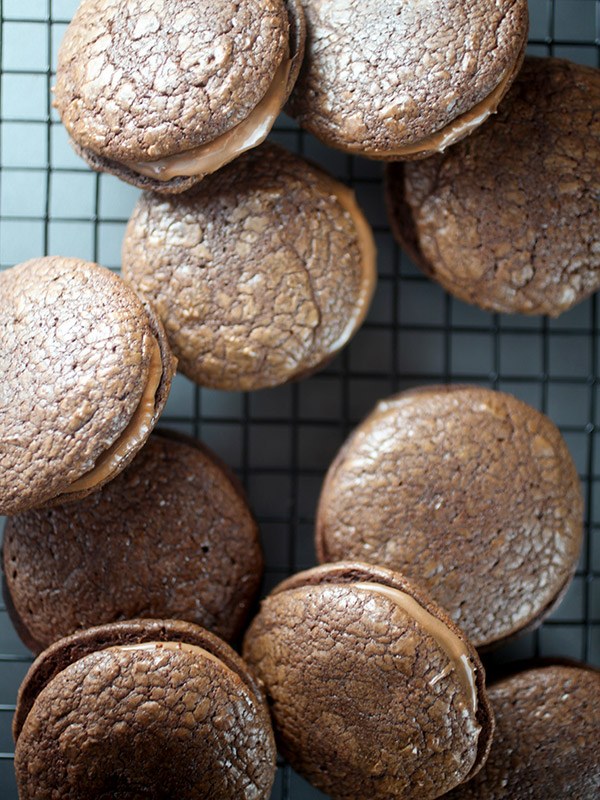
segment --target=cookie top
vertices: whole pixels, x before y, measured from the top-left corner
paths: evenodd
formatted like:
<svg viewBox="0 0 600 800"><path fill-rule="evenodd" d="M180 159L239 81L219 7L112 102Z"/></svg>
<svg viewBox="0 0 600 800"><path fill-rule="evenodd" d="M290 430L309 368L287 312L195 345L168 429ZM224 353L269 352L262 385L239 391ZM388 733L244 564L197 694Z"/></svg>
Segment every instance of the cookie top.
<svg viewBox="0 0 600 800"><path fill-rule="evenodd" d="M194 625L177 621L140 620L95 628L59 641L33 663L20 689L14 726L16 775L20 798L64 798L166 796L192 800L225 798L249 800L268 799L275 768L275 748L267 710L257 684L240 658L222 641Z"/></svg>
<svg viewBox="0 0 600 800"><path fill-rule="evenodd" d="M186 437L162 430L151 437L129 466L110 483L81 501L51 508L32 510L6 520L3 548L3 565L7 609L23 641L37 653L54 641L81 628L137 617L176 618L198 623L227 640L234 640L241 631L261 582L263 562L257 527L242 489L231 472L202 444Z"/></svg>
<svg viewBox="0 0 600 800"><path fill-rule="evenodd" d="M68 132L82 145L119 161L154 160L214 139L246 117L265 94L284 55L287 44L288 25L284 2L275 0L82 0L65 34L59 50L54 103Z"/></svg>
<svg viewBox="0 0 600 800"><path fill-rule="evenodd" d="M488 760L478 775L465 785L447 795L448 800L505 800L511 799L544 800L548 798L573 798L577 800L593 800L600 795L600 762L598 758L598 731L600 720L600 672L591 668L555 665L526 670L490 687L488 693L496 718L496 731Z"/></svg>
<svg viewBox="0 0 600 800"><path fill-rule="evenodd" d="M68 493L70 499L87 494L125 466L147 437L166 401L174 365L161 324L152 311L120 278L103 267L73 258L49 257L31 260L0 273L0 367L3 377L0 393L0 432L2 477L0 481L0 514L14 514Z"/></svg>
<svg viewBox="0 0 600 800"><path fill-rule="evenodd" d="M181 371L199 384L220 389L250 390L282 384L315 371L336 354L356 331L367 313L376 281L375 249L372 233L350 190L305 160L273 144L264 144L208 178L191 194L165 198L146 193L138 201L127 228L123 246L123 277L154 305L163 321Z"/></svg>
<svg viewBox="0 0 600 800"><path fill-rule="evenodd" d="M485 694L483 669L474 649L445 613L398 573L364 564L348 562L313 569L285 581L265 599L244 640L244 656L265 685L279 749L296 770L329 796L343 800L358 798L434 798L476 773L485 759L493 731L493 720Z"/></svg>
<svg viewBox="0 0 600 800"><path fill-rule="evenodd" d="M158 0L83 0L65 34L58 55L55 104L75 148L95 170L109 171L142 188L168 193L182 191L265 138L291 91L303 57L305 32L303 14L297 0Z"/></svg>
<svg viewBox="0 0 600 800"><path fill-rule="evenodd" d="M600 167L600 70L557 59L528 59L495 118L462 143L423 162L388 167L386 192L391 225L402 246L422 269L456 297L494 312L559 315L600 287L600 253L596 245Z"/></svg>
<svg viewBox="0 0 600 800"><path fill-rule="evenodd" d="M560 432L544 414L509 395L476 386L431 387L413 390L382 401L346 441L328 471L319 502L316 526L316 546L320 562L354 558L390 566L424 586L478 648L493 646L540 623L563 596L574 573L582 542L582 497L577 472Z"/></svg>
<svg viewBox="0 0 600 800"><path fill-rule="evenodd" d="M480 108L459 136L467 133L493 111L518 69L527 40L528 20L526 0L427 0L385 0L376 4L350 0L302 0L307 24L307 43L305 59L290 103L290 111L301 125L331 146L371 157L391 159L427 155L431 145L426 139L459 119L483 101L489 100L490 108Z"/></svg>

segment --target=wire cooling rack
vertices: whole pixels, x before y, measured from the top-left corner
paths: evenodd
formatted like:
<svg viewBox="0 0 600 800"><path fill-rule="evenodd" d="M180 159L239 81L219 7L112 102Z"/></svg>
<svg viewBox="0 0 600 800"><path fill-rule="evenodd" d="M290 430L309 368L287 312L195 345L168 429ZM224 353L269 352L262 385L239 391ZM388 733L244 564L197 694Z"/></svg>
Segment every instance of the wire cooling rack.
<svg viewBox="0 0 600 800"><path fill-rule="evenodd" d="M271 138L319 162L352 186L375 230L379 254L379 285L369 317L351 345L322 373L291 386L249 394L202 391L181 376L177 376L162 421L202 439L240 473L260 524L266 559L265 592L286 575L315 564L312 534L317 497L325 471L348 431L383 397L408 386L441 381L471 382L513 393L548 414L563 432L576 463L585 493L586 539L577 574L563 604L541 628L493 655L492 664L535 656L563 655L600 665L600 395L598 389L600 363L598 297L591 298L556 320L489 314L452 299L420 273L394 243L384 211L380 165L327 149L282 115ZM118 269L122 234L138 192L113 177L92 173L72 151L50 100L58 46L78 0L0 0L1 43L0 118L0 267L46 254L77 256ZM530 53L553 55L600 67L600 0L530 0ZM16 800L11 723L17 689L32 659L13 631L4 606L0 606L0 799ZM303 800L324 797L281 763L272 798Z"/></svg>

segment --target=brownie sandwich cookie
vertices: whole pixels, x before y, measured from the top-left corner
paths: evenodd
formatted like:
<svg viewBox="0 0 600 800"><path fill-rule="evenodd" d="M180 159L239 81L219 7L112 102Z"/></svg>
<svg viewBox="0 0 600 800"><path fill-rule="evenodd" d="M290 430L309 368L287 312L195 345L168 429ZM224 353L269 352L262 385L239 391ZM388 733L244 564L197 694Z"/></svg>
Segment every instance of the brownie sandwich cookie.
<svg viewBox="0 0 600 800"><path fill-rule="evenodd" d="M420 387L381 401L345 442L329 469L321 492L316 521L316 548L320 562L355 558L398 570L427 589L478 648L490 648L539 625L564 596L575 571L582 543L582 496L577 472L560 432L544 414L510 395L478 387L457 385Z"/></svg>
<svg viewBox="0 0 600 800"><path fill-rule="evenodd" d="M302 126L332 147L374 159L397 160L421 158L440 151L466 136L494 113L521 65L527 41L528 13L526 0L396 0L367 3L357 0L301 0L307 22L307 42L305 59L288 108Z"/></svg>
<svg viewBox="0 0 600 800"><path fill-rule="evenodd" d="M82 0L65 34L59 50L54 103L77 153L95 170L109 172L138 187L166 193L181 192L265 139L296 81L304 50L305 26L299 0L113 0Z"/></svg>
<svg viewBox="0 0 600 800"><path fill-rule="evenodd" d="M598 201L600 189L600 70L562 60L528 58L496 117L460 145L421 163L388 166L386 186L388 212L395 236L418 266L454 296L487 310L508 313L559 315L597 290L600 285L600 250L597 243Z"/></svg>
<svg viewBox="0 0 600 800"><path fill-rule="evenodd" d="M112 272L100 266L73 258L49 257L31 260L0 273L0 370L3 376L0 392L0 514L14 514L42 504L77 499L97 489L123 469L146 440L166 402L175 363L167 344L161 323L150 306Z"/></svg>
<svg viewBox="0 0 600 800"><path fill-rule="evenodd" d="M489 687L488 693L496 718L496 730L489 757L485 765L475 778L447 795L448 800L546 800L550 798L576 800L596 800L600 795L600 760L598 756L598 733L600 729L600 672L592 667L556 664L527 669Z"/></svg>
<svg viewBox="0 0 600 800"><path fill-rule="evenodd" d="M244 640L244 657L265 685L279 749L301 775L335 800L380 799L430 800L444 793L476 773L486 759L493 733L493 718L484 689L484 673L476 651L444 612L398 573L385 569L351 561L319 567L296 575L280 584L264 601Z"/></svg>
<svg viewBox="0 0 600 800"><path fill-rule="evenodd" d="M353 192L314 165L276 145L265 143L205 180L191 193L167 198L148 193L140 197L129 222L122 247L123 277L157 308L182 373L200 385L218 389L251 390L279 385L303 377L324 366L351 338L366 316L376 284L376 254L372 231L355 200Z"/></svg>
<svg viewBox="0 0 600 800"><path fill-rule="evenodd" d="M89 800L93 798L180 798L184 800L267 800L274 778L276 753L269 716L259 684L235 651L215 636L193 624L170 620L137 620L92 628L61 640L42 653L32 665L20 687L13 725L15 742L15 768L20 800Z"/></svg>
<svg viewBox="0 0 600 800"><path fill-rule="evenodd" d="M231 471L200 442L163 429L153 434L128 467L102 489L77 502L25 512L7 519L3 545L3 585L7 610L22 640L36 653L60 637L99 624L140 617L171 618L192 621L231 642L240 634L261 583L263 561L258 530L242 488Z"/></svg>

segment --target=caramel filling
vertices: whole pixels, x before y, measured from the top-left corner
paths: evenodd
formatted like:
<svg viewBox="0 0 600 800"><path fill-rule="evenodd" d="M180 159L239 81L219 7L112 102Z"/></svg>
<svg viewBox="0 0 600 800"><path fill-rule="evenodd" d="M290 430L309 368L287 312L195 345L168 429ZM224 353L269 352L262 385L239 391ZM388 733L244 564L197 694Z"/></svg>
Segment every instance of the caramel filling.
<svg viewBox="0 0 600 800"><path fill-rule="evenodd" d="M351 585L359 590L382 595L395 603L418 623L428 633L432 636L448 657L450 662L447 669L431 681L430 686L434 685L453 669L457 674L464 693L469 702L471 711L474 715L477 710L477 692L475 678L475 669L472 664L466 644L441 621L424 609L414 598L403 592L381 584L366 582L358 582Z"/></svg>
<svg viewBox="0 0 600 800"><path fill-rule="evenodd" d="M513 72L510 68L504 75L500 82L490 94L468 111L464 113L435 133L414 143L383 151L378 149L362 150L361 153L366 156L405 156L428 151L441 152L472 130L478 127L490 116L496 112L504 93L505 88L512 76Z"/></svg>
<svg viewBox="0 0 600 800"><path fill-rule="evenodd" d="M180 176L188 177L213 173L246 151L260 144L265 140L277 117L284 103L293 59L284 57L266 94L246 119L214 141L175 155L149 162L123 162L127 167L140 174L161 181L167 181Z"/></svg>
<svg viewBox="0 0 600 800"><path fill-rule="evenodd" d="M111 477L119 471L121 462L133 451L137 449L147 436L150 430L155 410L155 398L163 373L163 367L159 343L154 339L151 355L148 378L142 397L129 423L119 437L108 450L101 454L94 468L65 488L62 493L67 494L89 489Z"/></svg>
<svg viewBox="0 0 600 800"><path fill-rule="evenodd" d="M158 641L145 642L125 645L117 645L113 647L107 648L108 650L131 651L145 651L152 652L161 650L180 651L196 656L203 657L216 663L222 668L226 666L220 659L200 646L190 644L185 642L173 641L162 642Z"/></svg>
<svg viewBox="0 0 600 800"><path fill-rule="evenodd" d="M332 353L342 348L361 325L368 311L375 290L377 277L377 252L372 230L355 198L355 193L343 184L327 175L322 173L322 180L329 190L337 199L344 210L349 214L356 228L359 249L361 254L362 268L360 293L355 302L355 310L346 327L331 347Z"/></svg>

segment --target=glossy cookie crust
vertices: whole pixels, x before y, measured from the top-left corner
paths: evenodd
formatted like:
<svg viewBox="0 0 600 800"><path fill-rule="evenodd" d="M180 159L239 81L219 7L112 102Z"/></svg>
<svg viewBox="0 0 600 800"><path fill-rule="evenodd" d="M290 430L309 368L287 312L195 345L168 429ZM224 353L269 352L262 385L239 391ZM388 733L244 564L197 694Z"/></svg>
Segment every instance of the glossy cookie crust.
<svg viewBox="0 0 600 800"><path fill-rule="evenodd" d="M383 564L400 571L427 589L478 648L495 646L540 624L562 598L574 573L582 543L582 496L577 472L560 432L544 414L510 395L476 386L422 386L382 401L348 438L330 467L321 492L316 522L316 546L320 562L352 558Z"/></svg>
<svg viewBox="0 0 600 800"><path fill-rule="evenodd" d="M302 60L305 34L303 14L296 0L173 0L156 2L152 0L83 0L65 35L59 52L55 104L76 151L96 170L110 172L140 188L178 194L198 182L203 174L158 180L136 172L132 164L160 160L214 142L247 119L266 94L283 60L291 61L283 103L292 89Z"/></svg>
<svg viewBox="0 0 600 800"><path fill-rule="evenodd" d="M505 92L521 64L527 39L528 17L526 0L501 0L491 3L486 0L386 0L376 3L366 3L359 0L302 0L307 23L306 56L288 108L301 125L329 145L356 154L380 159L420 158L430 154L428 138L455 121L493 93L499 87ZM407 155L398 154L398 149L409 147Z"/></svg>
<svg viewBox="0 0 600 800"><path fill-rule="evenodd" d="M600 191L600 70L563 60L528 58L498 113L467 140L421 163L388 166L386 190L391 227L402 246L423 271L456 297L492 312L559 315L597 290L600 285L600 253L597 243L598 198Z"/></svg>
<svg viewBox="0 0 600 800"><path fill-rule="evenodd" d="M242 489L232 472L198 441L159 428L125 470L101 490L78 502L26 512L6 520L3 544L3 577L7 610L22 640L36 653L60 637L98 624L141 617L182 619L199 624L230 642L239 635L260 585L263 562L258 530Z"/></svg>
<svg viewBox="0 0 600 800"><path fill-rule="evenodd" d="M371 230L349 189L312 164L272 143L260 146L202 182L193 193L165 199L148 193L142 196L133 211L123 243L123 276L158 309L183 374L201 385L226 390L251 390L279 385L306 376L323 366L343 347L360 326L368 310L376 282L375 247Z"/></svg>
<svg viewBox="0 0 600 800"><path fill-rule="evenodd" d="M365 798L435 798L479 770L487 755L493 730L493 719L485 694L483 669L474 649L442 611L399 574L386 569L352 562L322 566L299 574L279 585L264 601L244 640L244 657L264 682L273 717L278 747L295 769L322 791L339 800ZM446 637L464 654L460 659L451 659L439 640ZM418 610L409 612L397 604L394 597L398 595ZM471 676L465 688L463 671ZM384 594L392 589L392 599Z"/></svg>
<svg viewBox="0 0 600 800"><path fill-rule="evenodd" d="M139 620L91 629L59 641L35 660L20 689L13 729L16 741L15 766L20 799L51 800L89 798L177 797L191 800L267 800L274 777L275 749L268 714L258 685L240 658L222 641L194 625L177 621Z"/></svg>
<svg viewBox="0 0 600 800"><path fill-rule="evenodd" d="M124 468L148 436L166 403L175 363L167 345L163 329L152 308L112 272L95 264L71 258L47 257L26 262L0 273L0 368L3 376L0 418L1 455L0 513L13 514L44 503L78 499L100 486L111 475L71 493L71 485L92 471L100 459L126 432L143 400L144 390L153 380L153 397L148 398L149 416L136 434L137 440L117 466Z"/></svg>

